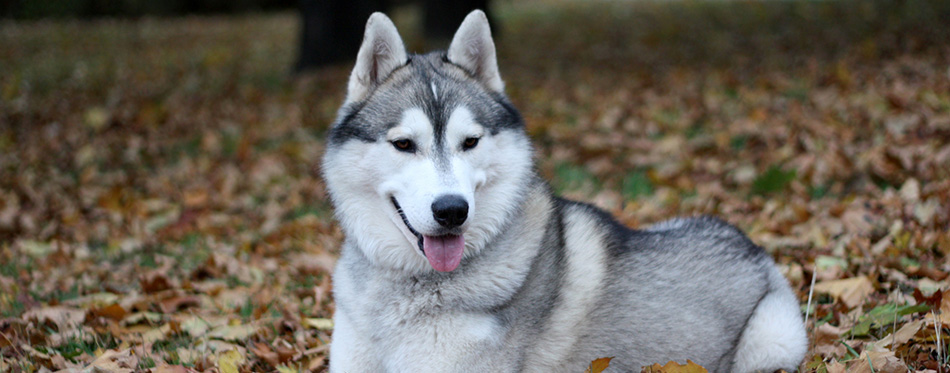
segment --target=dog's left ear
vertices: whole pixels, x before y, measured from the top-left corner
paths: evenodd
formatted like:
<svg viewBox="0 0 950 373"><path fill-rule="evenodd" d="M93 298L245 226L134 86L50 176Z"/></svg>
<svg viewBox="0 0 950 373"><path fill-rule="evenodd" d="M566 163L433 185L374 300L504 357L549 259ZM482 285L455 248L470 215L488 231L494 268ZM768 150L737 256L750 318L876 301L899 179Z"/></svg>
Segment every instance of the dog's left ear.
<svg viewBox="0 0 950 373"><path fill-rule="evenodd" d="M489 89L496 92L503 93L504 83L500 77L497 65L495 48L487 18L484 12L480 10L474 10L468 14L454 36L447 53L447 58L452 62L464 68Z"/></svg>

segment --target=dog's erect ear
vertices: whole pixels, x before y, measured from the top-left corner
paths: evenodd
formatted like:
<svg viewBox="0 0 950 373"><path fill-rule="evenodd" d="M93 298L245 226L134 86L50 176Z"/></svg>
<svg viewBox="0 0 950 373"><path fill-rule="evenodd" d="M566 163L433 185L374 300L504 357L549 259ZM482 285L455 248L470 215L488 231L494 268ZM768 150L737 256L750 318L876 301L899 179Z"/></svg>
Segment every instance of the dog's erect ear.
<svg viewBox="0 0 950 373"><path fill-rule="evenodd" d="M393 71L407 62L407 54L403 43L393 22L384 14L376 12L369 17L366 26L363 41L357 56L354 68L350 76L346 98L346 104L365 99L373 89L390 75Z"/></svg>
<svg viewBox="0 0 950 373"><path fill-rule="evenodd" d="M447 53L447 58L452 62L466 69L488 88L499 93L503 92L504 84L500 76L497 65L495 47L491 35L490 27L485 13L480 10L474 10L466 16L453 38Z"/></svg>

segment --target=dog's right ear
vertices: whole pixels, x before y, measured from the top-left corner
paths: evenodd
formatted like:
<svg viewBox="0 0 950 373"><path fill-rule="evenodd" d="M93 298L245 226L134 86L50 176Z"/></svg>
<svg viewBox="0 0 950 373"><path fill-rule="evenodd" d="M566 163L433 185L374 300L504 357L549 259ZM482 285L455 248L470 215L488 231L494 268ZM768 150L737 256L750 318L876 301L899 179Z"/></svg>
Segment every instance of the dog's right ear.
<svg viewBox="0 0 950 373"><path fill-rule="evenodd" d="M345 104L365 99L374 88L388 77L393 71L407 62L407 54L403 43L393 22L383 13L375 12L369 18L366 25L363 41L357 56L355 65L350 76Z"/></svg>

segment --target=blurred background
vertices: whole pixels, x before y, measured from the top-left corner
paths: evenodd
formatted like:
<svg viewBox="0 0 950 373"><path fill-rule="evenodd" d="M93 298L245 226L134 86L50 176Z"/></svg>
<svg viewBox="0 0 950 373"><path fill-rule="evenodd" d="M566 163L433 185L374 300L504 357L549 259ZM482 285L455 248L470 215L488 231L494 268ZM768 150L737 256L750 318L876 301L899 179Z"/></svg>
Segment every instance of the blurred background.
<svg viewBox="0 0 950 373"><path fill-rule="evenodd" d="M426 1L73 1L12 0L0 4L0 371L81 368L112 360L141 371L171 366L224 371L319 371L324 369L333 308L329 277L341 241L320 176L323 139L340 103L368 13L383 9L394 19L411 53L443 48L472 4ZM740 227L773 255L808 309L811 349L802 371L916 371L947 369L950 301L950 52L950 2L934 0L872 1L622 1L506 0L479 3L490 11L506 91L523 114L536 148L538 170L559 193L604 207L629 226L640 227L678 215L714 214Z"/></svg>

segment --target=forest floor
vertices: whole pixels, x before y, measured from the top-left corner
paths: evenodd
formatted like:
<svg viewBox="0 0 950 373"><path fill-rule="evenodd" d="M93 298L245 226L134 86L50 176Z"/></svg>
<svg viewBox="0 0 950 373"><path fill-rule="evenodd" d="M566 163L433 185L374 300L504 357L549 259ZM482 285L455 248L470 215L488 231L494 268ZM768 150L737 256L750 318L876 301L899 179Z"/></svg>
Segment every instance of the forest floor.
<svg viewBox="0 0 950 373"><path fill-rule="evenodd" d="M811 339L802 372L870 372L945 371L950 354L950 27L950 5L945 1L912 0L900 2L498 2L498 62L511 99L522 112L536 148L538 170L559 193L603 206L630 227L642 227L674 216L712 214L739 226L772 255L799 295ZM96 368L108 370L319 371L325 369L334 306L329 278L343 237L332 216L319 169L325 134L342 100L350 65L328 67L297 77L289 73L296 55L298 20L294 13L261 15L128 20L0 22L0 372ZM393 13L411 51L423 51L416 9L404 8Z"/></svg>

